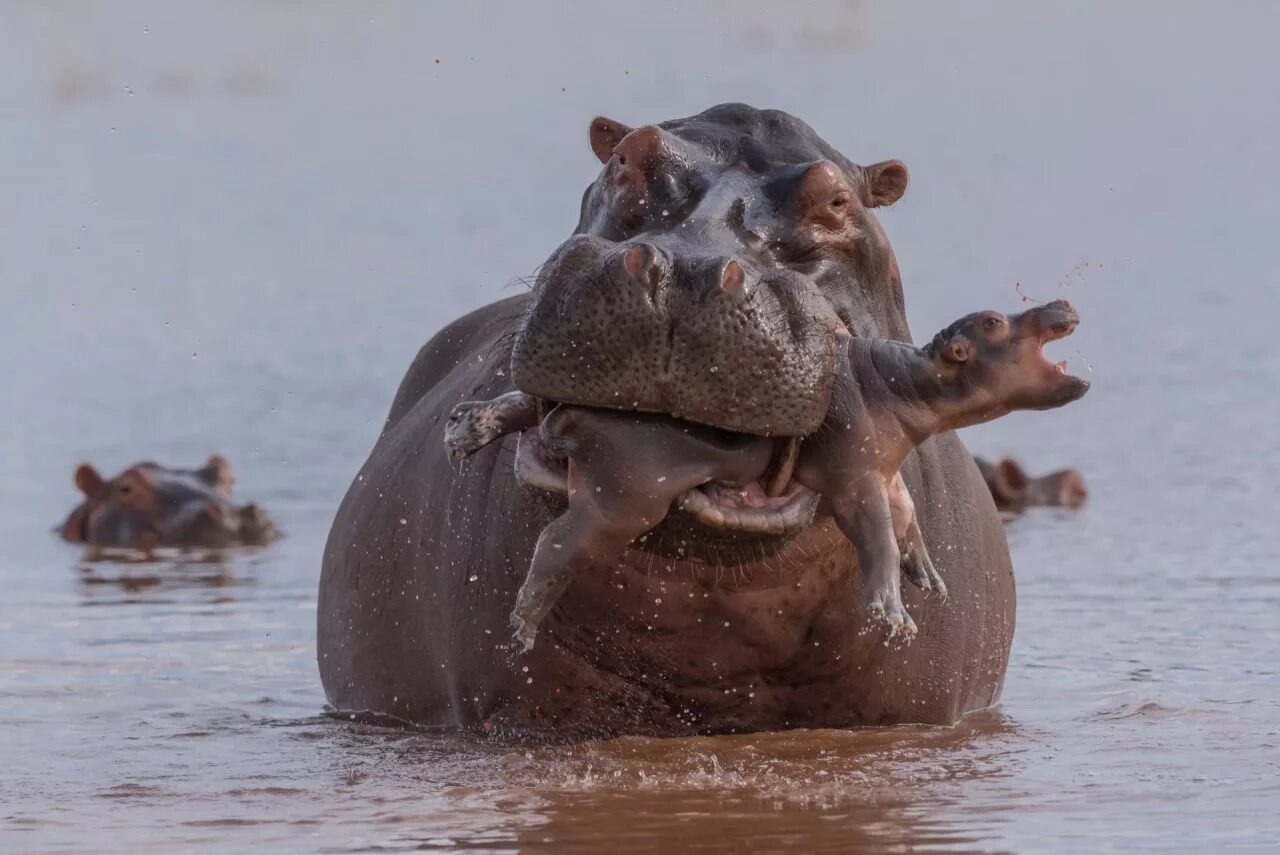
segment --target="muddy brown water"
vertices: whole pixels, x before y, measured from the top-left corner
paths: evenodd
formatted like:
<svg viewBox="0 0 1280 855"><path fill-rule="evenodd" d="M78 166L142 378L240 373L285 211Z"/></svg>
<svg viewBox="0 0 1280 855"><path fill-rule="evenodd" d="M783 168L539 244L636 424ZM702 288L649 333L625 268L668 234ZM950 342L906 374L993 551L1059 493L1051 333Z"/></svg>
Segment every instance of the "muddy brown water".
<svg viewBox="0 0 1280 855"><path fill-rule="evenodd" d="M1275 566L1280 384L1276 139L1280 137L1274 6L1142 5L687 4L514 5L54 4L14 1L0 9L0 401L0 534L0 850L17 852L529 850L1060 851L1275 851L1280 841L1280 575ZM903 157L914 178L907 198L881 218L898 251L917 337L977 307L1018 308L1018 294L1070 297L1085 322L1054 354L1086 356L1097 382L1087 399L1059 413L1020 415L965 434L972 449L1019 455L1035 470L1076 463L1088 476L1094 499L1080 514L1034 513L1008 527L1019 583L1018 628L1002 704L953 726L618 742L523 750L328 721L314 663L314 608L320 549L338 499L372 443L399 377L420 343L450 317L508 292L569 230L593 166L584 131L595 112L637 123L687 114L726 99L791 109L856 160ZM238 493L270 507L290 536L263 552L146 565L86 564L48 531L72 503L71 468L84 457L112 471L142 457L191 464L217 448L238 468Z"/></svg>

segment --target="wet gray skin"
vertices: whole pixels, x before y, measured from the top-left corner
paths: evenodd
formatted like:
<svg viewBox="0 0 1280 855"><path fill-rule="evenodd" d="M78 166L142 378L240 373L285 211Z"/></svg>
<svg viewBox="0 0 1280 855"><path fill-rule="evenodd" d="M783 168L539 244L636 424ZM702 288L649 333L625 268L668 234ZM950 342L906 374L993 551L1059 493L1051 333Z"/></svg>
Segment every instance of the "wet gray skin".
<svg viewBox="0 0 1280 855"><path fill-rule="evenodd" d="M767 494L752 483L738 491L712 481L602 572L580 573L538 628L538 643L516 667L509 658L509 621L542 532L566 509L564 499L545 490L565 490L565 468L529 429L493 445L462 466L437 452L454 405L519 390L545 404L648 413L678 429L693 422L770 443L813 435L830 411L841 329L861 338L909 341L899 269L874 210L897 201L907 189L907 168L893 160L859 166L787 113L726 103L694 116L634 129L604 118L590 122L587 141L603 167L583 197L578 226L540 269L531 292L485 307L443 328L422 349L400 384L383 431L339 509L325 548L318 603L317 644L320 673L334 709L533 739L920 721L947 723L998 698L1015 622L1014 583L1001 523L972 459L952 432L928 440L902 466L902 479L918 503L919 527L953 593L947 604L905 596L929 641L890 648L881 632L870 632L856 550L829 515L806 515L815 493L792 478L770 477ZM724 694L720 681L754 674L774 687L768 695ZM653 598L640 595L656 571L668 589L659 621L652 617Z"/></svg>
<svg viewBox="0 0 1280 855"><path fill-rule="evenodd" d="M652 412L756 435L799 436L815 430L825 415L835 368L837 327L868 330L874 314L849 283L883 276L882 257L863 248L886 243L869 209L894 202L907 187L907 169L897 160L859 167L817 138L806 125L784 113L724 104L700 115L636 129L599 117L590 126L590 144L605 168L584 195L576 234L555 251L537 279L533 302L513 343L512 380L517 389L550 401ZM889 301L897 295L882 292L872 299Z"/></svg>
<svg viewBox="0 0 1280 855"><path fill-rule="evenodd" d="M1063 300L1010 317L989 311L971 314L945 328L923 349L891 341L843 337L831 407L820 430L805 440L796 458L787 459L788 443L635 414L557 406L534 433L523 435L517 460L527 483L567 493L569 508L543 531L511 617L517 641L525 649L532 648L537 628L578 573L614 561L629 544L662 521L673 506L691 512L707 525L727 525L700 488L767 491L769 480L787 483L791 492L807 488L815 500L783 525L792 530L809 524L817 496L857 551L867 614L910 637L917 628L900 600L899 571L920 588L946 594L945 584L930 559L915 517L914 505L897 471L909 452L935 433L988 421L1015 410L1056 408L1084 396L1090 384L1044 358L1043 344L1073 332L1079 315ZM515 391L490 401L461 403L451 414L444 435L449 458L460 460L506 433L539 425L539 400ZM738 530L752 528L748 510L731 521ZM794 472L776 470L794 463Z"/></svg>
<svg viewBox="0 0 1280 855"><path fill-rule="evenodd" d="M273 520L255 502L239 506L231 501L232 475L228 461L215 453L203 466L193 469L173 469L149 461L135 464L108 481L88 462L77 468L73 479L85 498L70 514L59 530L63 539L97 549L115 549L145 552L164 547L193 548L223 548L240 545L264 545L279 536Z"/></svg>

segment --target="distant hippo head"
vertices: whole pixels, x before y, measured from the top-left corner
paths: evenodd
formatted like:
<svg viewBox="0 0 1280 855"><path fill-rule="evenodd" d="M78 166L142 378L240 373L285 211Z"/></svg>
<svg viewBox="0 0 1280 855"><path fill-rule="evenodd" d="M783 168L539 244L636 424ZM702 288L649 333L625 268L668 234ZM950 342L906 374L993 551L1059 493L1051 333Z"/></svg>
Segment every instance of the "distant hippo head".
<svg viewBox="0 0 1280 855"><path fill-rule="evenodd" d="M993 463L978 457L976 461L997 506L1001 511L1020 512L1032 507L1063 507L1075 509L1083 506L1088 498L1088 491L1083 475L1076 469L1059 470L1040 477L1030 476L1020 464L1011 458L1003 458Z"/></svg>
<svg viewBox="0 0 1280 855"><path fill-rule="evenodd" d="M827 413L836 357L836 333L844 327L860 335L907 338L900 279L891 248L871 209L898 201L909 183L906 167L894 159L865 167L852 163L790 114L727 103L692 117L634 129L610 119L596 118L589 127L590 146L605 168L585 193L576 233L553 253L537 279L531 307L515 340L512 359L513 382L520 390L549 401L660 413L737 432L797 437L816 430Z"/></svg>
<svg viewBox="0 0 1280 855"><path fill-rule="evenodd" d="M147 550L157 547L201 547L210 548L266 544L279 535L272 521L256 503L238 506L231 502L232 477L228 461L215 453L200 469L171 469L148 461L136 464L107 481L88 462L78 467L73 480L86 497L60 528L64 540L96 547Z"/></svg>

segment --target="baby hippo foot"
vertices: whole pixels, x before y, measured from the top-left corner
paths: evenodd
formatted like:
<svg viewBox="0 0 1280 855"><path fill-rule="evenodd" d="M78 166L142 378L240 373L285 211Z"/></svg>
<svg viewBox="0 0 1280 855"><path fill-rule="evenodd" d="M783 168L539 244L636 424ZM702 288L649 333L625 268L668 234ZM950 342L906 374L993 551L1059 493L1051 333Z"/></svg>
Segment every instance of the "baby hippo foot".
<svg viewBox="0 0 1280 855"><path fill-rule="evenodd" d="M540 411L537 399L520 391L512 391L487 401L462 402L452 410L446 424L444 439L446 454L451 460L460 461L506 434L531 428L538 424Z"/></svg>
<svg viewBox="0 0 1280 855"><path fill-rule="evenodd" d="M447 456L455 462L461 461L495 440L503 434L503 426L500 419L496 417L493 402L487 401L475 401L459 403L449 415L444 433L444 443Z"/></svg>
<svg viewBox="0 0 1280 855"><path fill-rule="evenodd" d="M895 586L893 589L872 591L867 601L867 611L873 622L883 623L889 627L890 638L901 635L909 641L917 632L917 626L904 607L900 595Z"/></svg>
<svg viewBox="0 0 1280 855"><path fill-rule="evenodd" d="M513 612L510 619L513 630L513 654L517 656L532 649L535 643L537 632L537 627L535 623L526 620L517 612Z"/></svg>
<svg viewBox="0 0 1280 855"><path fill-rule="evenodd" d="M948 595L947 588L941 576L932 563L927 551L921 547L909 546L902 549L902 560L901 569L904 576L914 585L924 591L937 593L944 602Z"/></svg>

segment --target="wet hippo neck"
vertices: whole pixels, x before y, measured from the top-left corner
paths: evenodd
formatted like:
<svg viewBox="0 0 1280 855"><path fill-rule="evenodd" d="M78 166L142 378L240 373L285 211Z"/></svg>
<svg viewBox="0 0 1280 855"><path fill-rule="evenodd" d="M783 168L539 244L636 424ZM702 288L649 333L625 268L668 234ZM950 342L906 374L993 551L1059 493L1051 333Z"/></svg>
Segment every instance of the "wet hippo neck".
<svg viewBox="0 0 1280 855"><path fill-rule="evenodd" d="M768 707L783 701L763 685L762 671L787 673L786 687L795 692L851 665L836 655L860 629L837 605L849 587L854 565L850 547L831 523L817 523L762 557L758 550L706 552L671 557L636 544L608 569L578 578L546 623L547 649L559 649L642 690L711 715L720 704L731 706L741 700L732 694L758 692L758 701ZM767 723L776 724L763 709Z"/></svg>
<svg viewBox="0 0 1280 855"><path fill-rule="evenodd" d="M896 472L912 449L931 436L955 426L950 404L950 391L940 378L932 359L926 350L898 341L856 338L850 342L850 364L867 417L874 424L879 456L886 470Z"/></svg>

